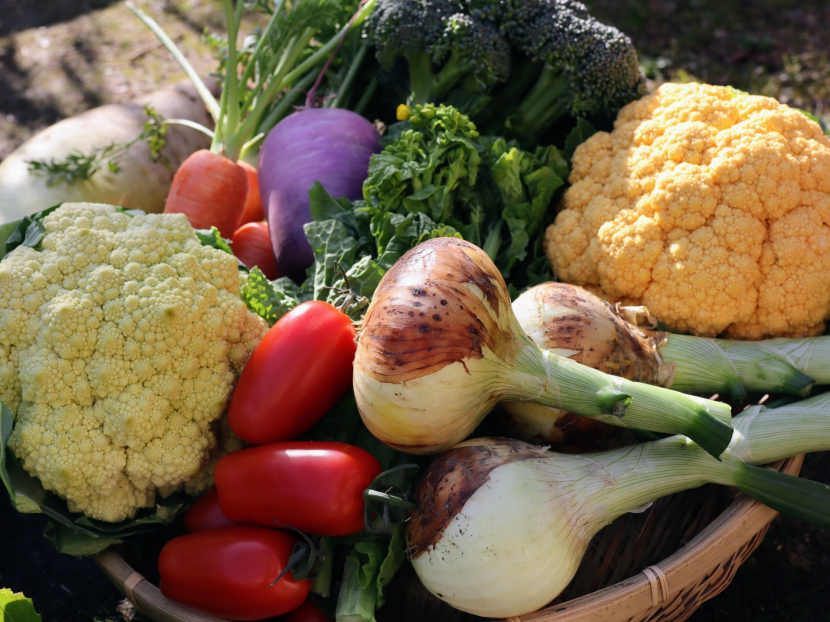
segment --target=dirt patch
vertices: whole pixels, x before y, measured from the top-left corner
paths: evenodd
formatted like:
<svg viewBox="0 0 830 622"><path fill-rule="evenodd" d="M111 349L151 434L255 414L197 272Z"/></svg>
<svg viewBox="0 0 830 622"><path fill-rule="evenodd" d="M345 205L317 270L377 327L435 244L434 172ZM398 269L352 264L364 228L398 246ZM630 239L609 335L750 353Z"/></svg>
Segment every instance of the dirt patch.
<svg viewBox="0 0 830 622"><path fill-rule="evenodd" d="M175 61L124 3L93 2L79 3L53 0L47 3L12 2L11 21L0 23L0 160L36 132L62 119L103 104L123 102L185 77ZM209 46L201 40L204 30L221 31L223 22L220 2L190 0L141 2L136 3L159 22L184 53L190 63L204 76L215 70L216 64ZM75 4L96 10L83 13L68 8L60 12L56 7L74 7ZM42 4L53 8L40 16L39 8ZM68 21L58 21L60 16L69 17ZM23 31L18 28L32 24Z"/></svg>

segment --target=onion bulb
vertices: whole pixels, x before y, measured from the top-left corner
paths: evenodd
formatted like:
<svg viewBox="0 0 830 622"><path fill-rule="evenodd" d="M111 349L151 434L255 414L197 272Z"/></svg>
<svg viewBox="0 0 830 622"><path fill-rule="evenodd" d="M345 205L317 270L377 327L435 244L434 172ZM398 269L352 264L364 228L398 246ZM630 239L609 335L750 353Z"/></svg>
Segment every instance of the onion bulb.
<svg viewBox="0 0 830 622"><path fill-rule="evenodd" d="M607 373L684 392L709 394L727 392L737 399L746 398L747 391L784 392L804 397L817 381L799 369L797 363L775 348L775 342L745 342L704 338L651 330L658 324L645 307L624 307L608 303L581 287L563 283L548 282L529 289L513 301L513 310L521 327L534 342L563 356ZM507 429L523 439L546 442L568 442L572 436L574 416L564 411L525 402L510 402L502 405L507 414ZM792 341L812 344L813 356L803 355L799 360L804 362L815 359L823 340L830 349L830 337L820 337L798 340L787 340L789 349L793 350ZM591 431L601 436L603 429L594 422ZM592 423L582 422L581 427L588 427ZM830 356L824 354L826 362L830 363Z"/></svg>
<svg viewBox="0 0 830 622"><path fill-rule="evenodd" d="M685 437L678 436L586 456L559 454L517 440L481 438L459 444L433 461L415 487L415 499L422 509L406 523L407 546L417 575L430 592L460 610L493 619L520 616L545 606L569 584L594 534L620 515L642 507L663 496L709 483L735 486L768 506L826 529L830 527L830 487L749 465L762 464L807 451L830 449L830 393L782 408L751 407L734 420L736 432L732 447L717 462Z"/></svg>
<svg viewBox="0 0 830 622"><path fill-rule="evenodd" d="M453 238L438 238L426 241L407 252L382 278L359 332L353 380L356 399L364 423L377 438L396 449L411 453L436 453L459 442L469 435L499 400L523 400L554 407L621 426L689 436L716 457L726 448L731 437L730 406L609 375L538 347L523 331L512 311L507 288L501 274L484 251L467 242Z"/></svg>

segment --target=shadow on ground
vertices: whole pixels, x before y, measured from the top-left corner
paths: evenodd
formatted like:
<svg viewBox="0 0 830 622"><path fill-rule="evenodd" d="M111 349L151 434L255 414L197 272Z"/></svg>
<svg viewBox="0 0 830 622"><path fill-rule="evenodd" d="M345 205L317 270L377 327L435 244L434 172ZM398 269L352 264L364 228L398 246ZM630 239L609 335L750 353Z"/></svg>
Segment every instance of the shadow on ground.
<svg viewBox="0 0 830 622"><path fill-rule="evenodd" d="M117 0L75 0L71 1L55 0L0 0L0 37L27 29L37 28L71 20L77 16L112 5Z"/></svg>

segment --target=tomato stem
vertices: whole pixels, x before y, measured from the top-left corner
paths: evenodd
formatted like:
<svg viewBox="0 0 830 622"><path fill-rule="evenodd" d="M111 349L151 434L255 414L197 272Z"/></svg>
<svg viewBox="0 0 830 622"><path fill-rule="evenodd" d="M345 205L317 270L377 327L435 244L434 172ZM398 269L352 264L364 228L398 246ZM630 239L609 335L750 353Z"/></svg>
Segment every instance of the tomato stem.
<svg viewBox="0 0 830 622"><path fill-rule="evenodd" d="M400 508L412 512L419 512L420 508L418 504L409 500L411 490L392 486L383 486L383 479L395 473L412 469L416 471L420 468L414 464L404 464L385 471L377 476L370 486L363 491L364 507L364 522L366 530L375 534L385 533L391 523L401 522L402 517L398 520L393 521L390 515L390 507ZM382 523L379 528L374 527L372 519L373 511L377 512L380 508L373 508L373 504L380 504L383 508L381 512ZM376 488L385 487L383 491Z"/></svg>
<svg viewBox="0 0 830 622"><path fill-rule="evenodd" d="M409 502L402 498L378 491L366 489L363 493L363 498L367 503L371 501L402 508L412 511L416 511L420 509L420 506L416 503Z"/></svg>
<svg viewBox="0 0 830 622"><path fill-rule="evenodd" d="M350 313L352 306L356 304L355 311L360 312L367 307L370 301L366 297L355 293L351 288L351 284L344 268L339 262L335 261L333 265L334 270L340 274L344 281L344 287L323 286L323 289L331 290L344 297L343 301L339 307L339 311L353 319L355 318Z"/></svg>
<svg viewBox="0 0 830 622"><path fill-rule="evenodd" d="M323 561L322 553L307 534L293 527L283 524L275 520L273 521L282 528L293 531L303 538L297 541L285 567L274 581L268 586L271 587L277 583L289 570L295 581L301 581L306 578L315 579L317 574L313 573L315 564L318 560ZM299 564L303 565L298 569Z"/></svg>

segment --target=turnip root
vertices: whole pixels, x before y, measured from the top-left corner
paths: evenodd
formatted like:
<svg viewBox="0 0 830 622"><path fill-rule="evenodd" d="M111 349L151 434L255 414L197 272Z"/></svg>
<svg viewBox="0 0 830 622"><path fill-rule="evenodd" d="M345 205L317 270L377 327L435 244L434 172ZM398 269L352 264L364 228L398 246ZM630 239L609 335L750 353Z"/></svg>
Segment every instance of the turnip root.
<svg viewBox="0 0 830 622"><path fill-rule="evenodd" d="M271 239L279 273L290 277L299 282L303 280L306 268L314 262L314 255L304 233L303 225L311 221L309 191L317 180L334 198L345 196L352 200L362 198L362 187L367 175L371 155L380 152L380 136L371 122L349 110L317 108L303 110L283 119L267 136L261 149L258 169L260 193L271 234Z"/></svg>
<svg viewBox="0 0 830 622"><path fill-rule="evenodd" d="M162 212L173 177L180 164L192 153L210 146L210 137L196 130L178 125L170 125L165 136L166 144L157 163L150 160L150 146L144 141L134 143L118 162L121 170L116 173L103 166L88 180L47 186L47 176L30 173L27 160L61 160L71 153L91 154L96 148L102 148L114 143L126 143L139 136L148 117L143 112L145 104L149 104L164 118L187 119L211 128L212 121L194 88L185 82L158 90L129 103L105 105L58 122L31 138L0 163L0 225L37 212L62 202L98 202L158 213Z"/></svg>

